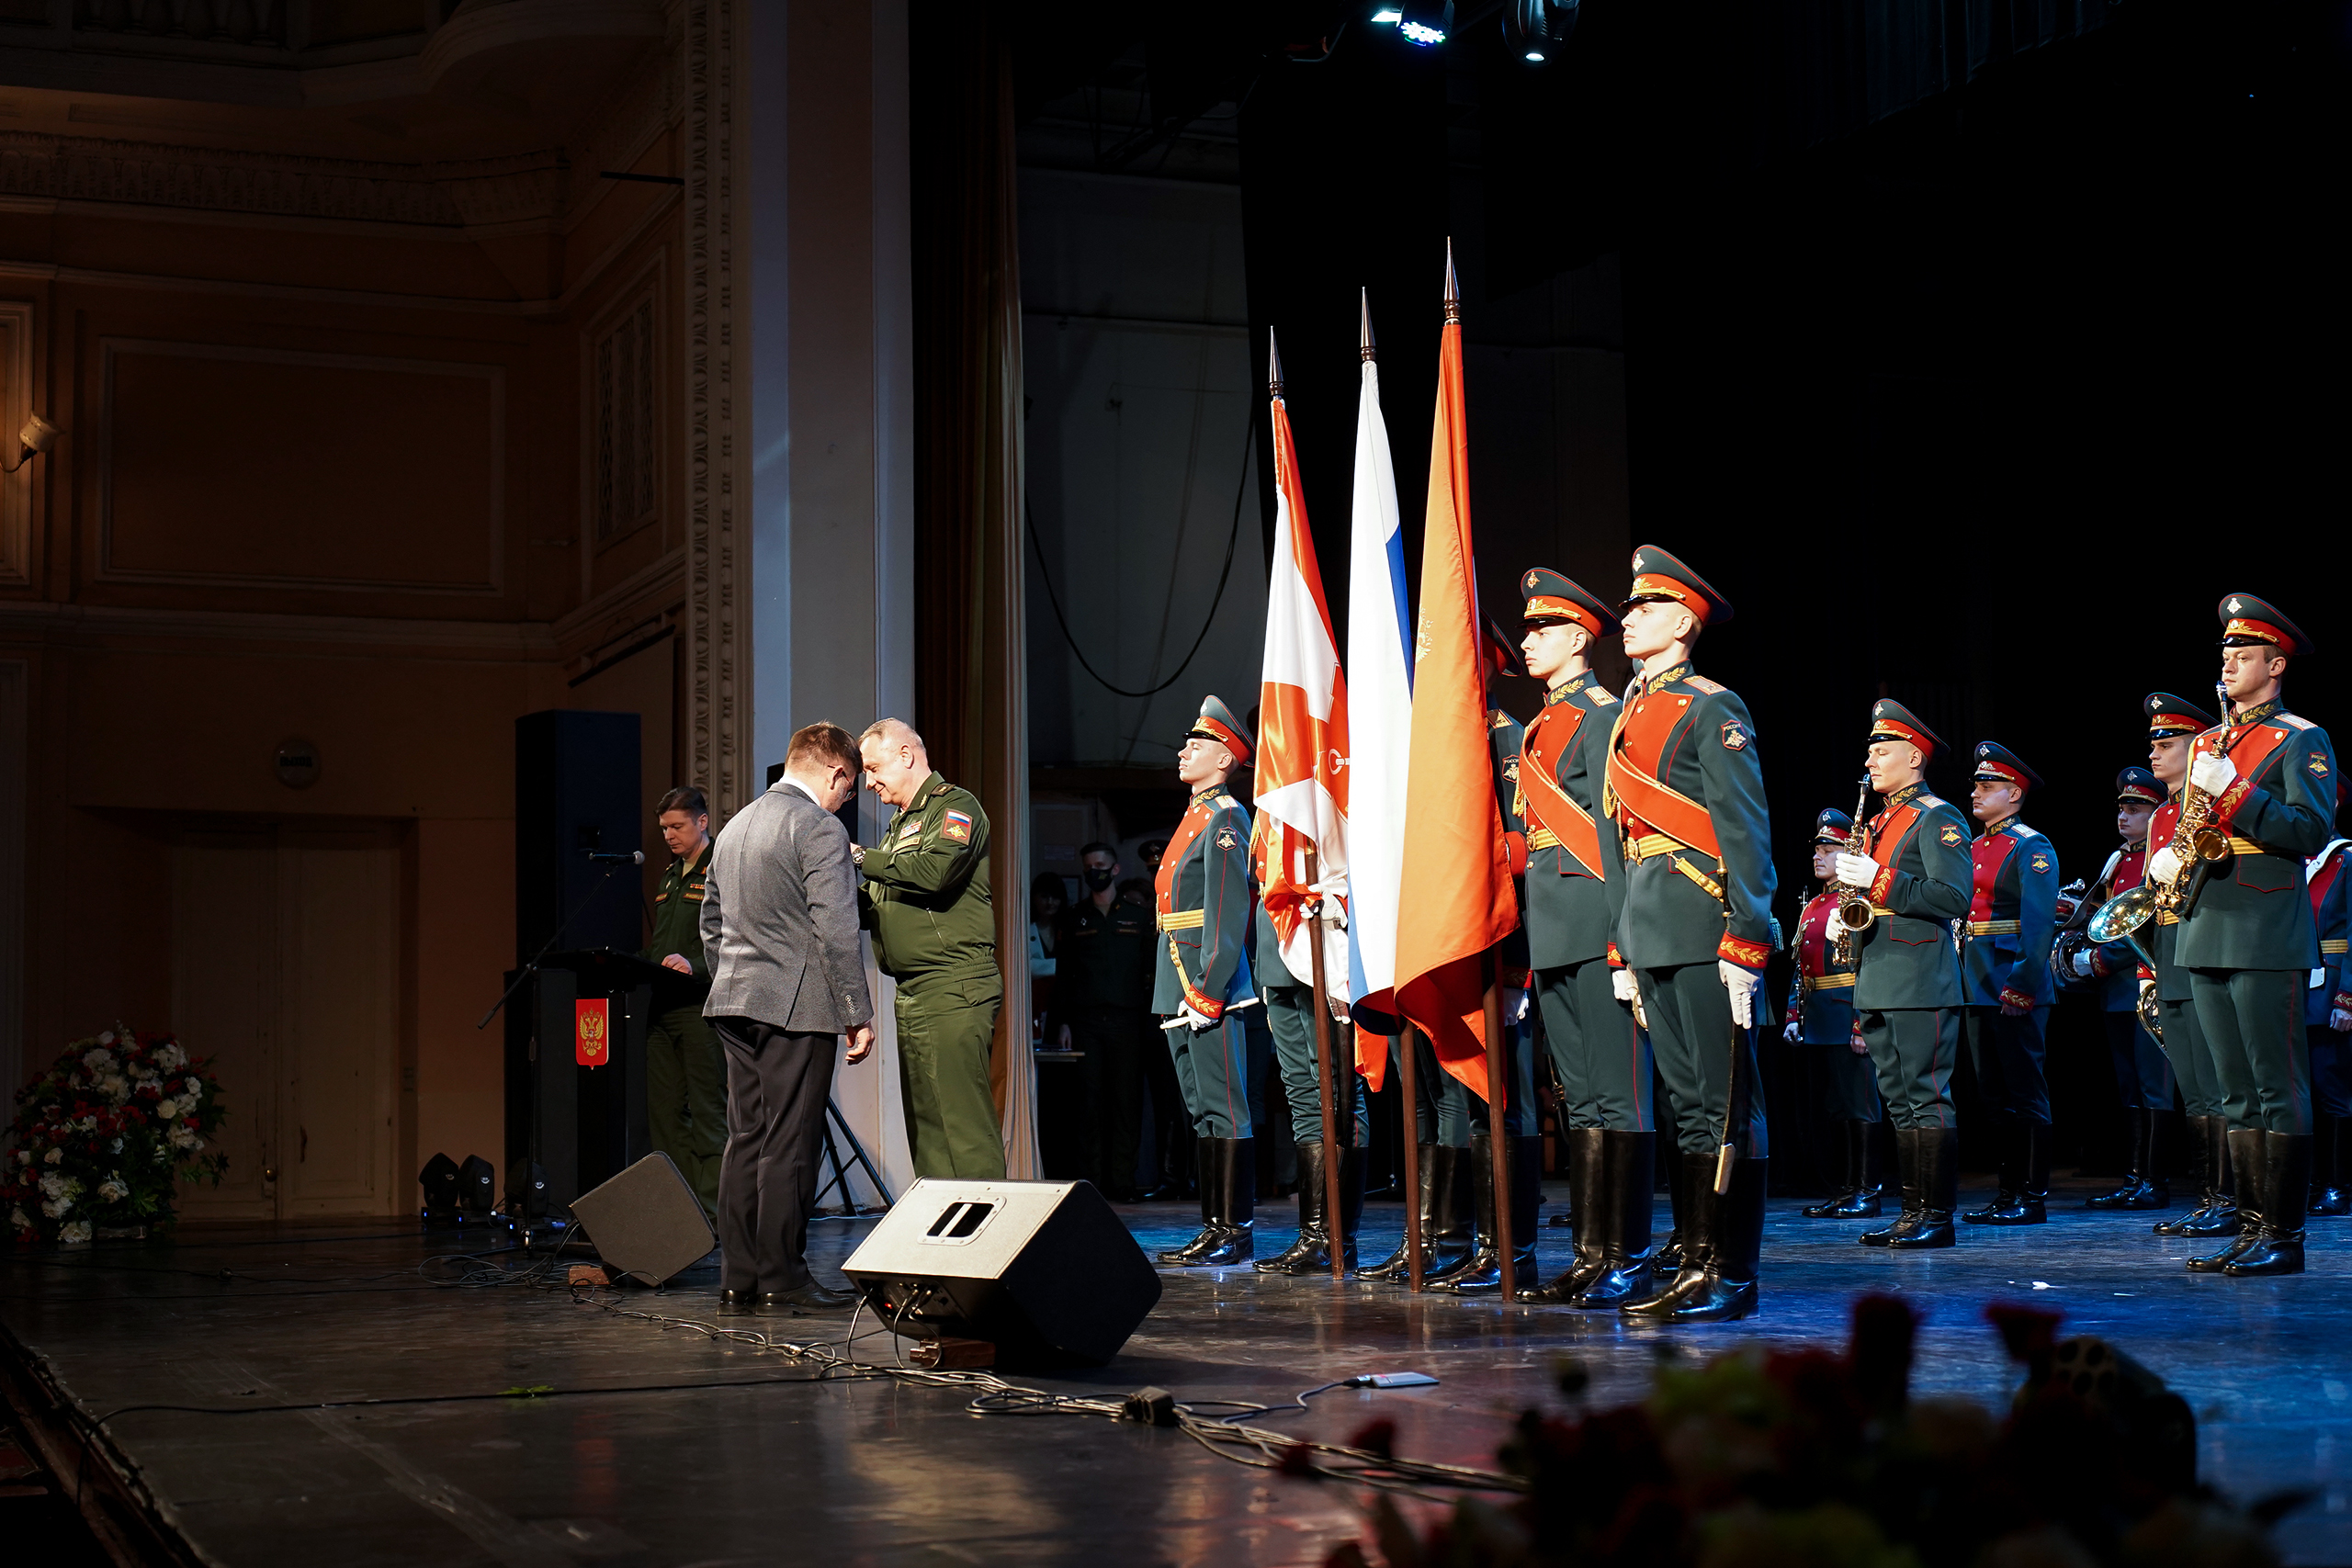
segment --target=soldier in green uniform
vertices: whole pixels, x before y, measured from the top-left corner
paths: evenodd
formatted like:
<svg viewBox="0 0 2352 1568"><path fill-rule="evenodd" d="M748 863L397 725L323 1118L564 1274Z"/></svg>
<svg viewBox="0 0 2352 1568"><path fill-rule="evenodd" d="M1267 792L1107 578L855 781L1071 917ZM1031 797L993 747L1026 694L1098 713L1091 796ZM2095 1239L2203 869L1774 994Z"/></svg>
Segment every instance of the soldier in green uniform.
<svg viewBox="0 0 2352 1568"><path fill-rule="evenodd" d="M1861 1243L1902 1251L1954 1246L1958 1137L1951 1082L1959 1050L1963 979L1951 923L1968 914L1973 881L1969 831L1957 807L1928 792L1923 769L1944 742L1901 703L1883 698L1873 706L1866 768L1883 808L1856 833L1852 850L1837 857L1833 870L1841 888L1860 890L1874 917L1850 942L1857 964L1853 1005L1894 1130L1903 1206L1894 1224L1860 1235ZM1833 942L1846 930L1833 909L1826 931Z"/></svg>
<svg viewBox="0 0 2352 1568"><path fill-rule="evenodd" d="M904 1116L917 1176L999 1180L1006 1174L1002 1134L990 1084L990 1049L1002 991L990 891L988 818L975 796L933 771L922 738L903 721L888 717L868 728L858 743L866 785L897 811L874 847L852 847L861 875L861 922L872 934L878 967L898 983L895 1017Z"/></svg>
<svg viewBox="0 0 2352 1568"><path fill-rule="evenodd" d="M2312 1156L2312 1088L2302 1012L2309 975L2323 964L2304 864L2333 839L2339 783L2327 733L2284 707L2283 679L2290 659L2312 652L2309 637L2275 608L2251 594L2234 593L2222 600L2222 686L2231 704L2221 727L2199 738L2191 751L2183 831L2210 801L2209 826L2226 838L2227 855L2203 868L2182 908L2175 957L2189 975L2192 1001L2229 1099L2245 1107L2227 1133L2237 1177L2241 1229L2228 1247L2188 1262L2192 1269L2253 1277L2301 1272ZM2182 839L2152 855L2149 880L2162 886L2183 869Z"/></svg>
<svg viewBox="0 0 2352 1568"><path fill-rule="evenodd" d="M723 1052L701 1012L709 976L701 943L700 917L711 850L707 798L699 788L680 785L664 794L656 815L663 839L673 857L656 893L651 939L640 956L687 977L657 991L658 1009L647 1033L645 1071L650 1134L653 1148L669 1156L716 1223L719 1170L726 1142L726 1066Z"/></svg>
<svg viewBox="0 0 2352 1568"><path fill-rule="evenodd" d="M1616 821L1626 863L1626 887L1616 935L1630 997L1646 1022L1681 1152L1679 1166L1681 1263L1670 1284L1619 1309L1636 1322L1732 1321L1755 1311L1769 1146L1754 1043L1764 967L1776 944L1770 908L1776 886L1757 737L1745 704L1725 687L1693 671L1692 650L1703 628L1729 621L1734 608L1721 593L1669 553L1646 544L1633 556L1634 579L1621 613L1625 653L1643 663L1636 695L1623 706L1608 748L1606 807Z"/></svg>
<svg viewBox="0 0 2352 1568"><path fill-rule="evenodd" d="M1228 793L1228 782L1254 753L1253 737L1220 699L1208 696L1178 754L1177 777L1194 792L1186 813L1162 857L1156 876L1157 921L1161 938L1153 998L1197 1137L1203 1229L1186 1245L1158 1256L1162 1263L1220 1266L1250 1261L1254 1251L1255 1156L1248 1088L1248 1048L1239 1010L1258 1001L1247 953L1252 902L1249 858L1252 814Z"/></svg>
<svg viewBox="0 0 2352 1568"><path fill-rule="evenodd" d="M1084 845L1080 854L1084 894L1061 915L1054 1004L1058 1045L1081 1052L1087 1106L1082 1168L1114 1201L1134 1201L1147 1060L1164 1049L1149 1010L1158 942L1149 908L1118 897L1120 865L1114 845L1096 840Z"/></svg>

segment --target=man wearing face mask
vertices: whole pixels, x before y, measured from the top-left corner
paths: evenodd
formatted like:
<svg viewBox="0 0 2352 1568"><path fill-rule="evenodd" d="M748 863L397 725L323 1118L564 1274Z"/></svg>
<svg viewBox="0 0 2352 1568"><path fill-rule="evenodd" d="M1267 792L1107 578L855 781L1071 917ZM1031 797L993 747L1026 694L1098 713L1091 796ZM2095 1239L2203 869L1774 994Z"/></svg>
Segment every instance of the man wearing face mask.
<svg viewBox="0 0 2352 1568"><path fill-rule="evenodd" d="M1100 1189L1115 1201L1134 1201L1147 1049L1160 1048L1149 1014L1155 955L1155 928L1150 909L1118 897L1120 865L1114 846L1098 841L1086 844L1080 853L1084 896L1062 913L1057 942L1057 1043L1062 1049L1080 1051L1087 1122L1081 1143L1083 1169Z"/></svg>

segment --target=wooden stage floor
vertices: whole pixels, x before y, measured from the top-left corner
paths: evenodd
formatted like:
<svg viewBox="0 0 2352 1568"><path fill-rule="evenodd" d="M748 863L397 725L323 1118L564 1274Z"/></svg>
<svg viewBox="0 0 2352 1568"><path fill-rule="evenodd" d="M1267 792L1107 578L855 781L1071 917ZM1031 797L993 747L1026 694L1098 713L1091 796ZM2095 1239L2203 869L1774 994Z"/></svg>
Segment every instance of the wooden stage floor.
<svg viewBox="0 0 2352 1568"><path fill-rule="evenodd" d="M1215 1457L1180 1432L1062 1416L975 1416L963 1393L880 1381L821 1380L786 1356L616 1315L530 1285L449 1289L433 1256L497 1245L484 1229L424 1234L377 1225L185 1230L172 1243L0 1254L0 1345L91 1417L132 1405L239 1406L370 1399L420 1401L380 1407L224 1415L147 1409L112 1416L107 1432L193 1559L231 1568L307 1562L617 1568L765 1563L1319 1562L1334 1542L1359 1533L1363 1495L1284 1479ZM1551 1369L1564 1353L1584 1360L1601 1404L1641 1394L1660 1337L1700 1354L1746 1339L1841 1342L1850 1296L1865 1287L1902 1291L1926 1313L1916 1388L2001 1400L2015 1381L1980 1311L1993 1298L2026 1299L2065 1314L2063 1332L2103 1335L2163 1375L2198 1412L2202 1477L2242 1500L2296 1484L2320 1494L2277 1537L2292 1562L2352 1562L2352 1222L2312 1222L2312 1271L2297 1280L2238 1281L2185 1272L2186 1246L2150 1235L2145 1218L2091 1214L2067 1191L2045 1228L1966 1235L1950 1253L1894 1256L1852 1245L1857 1224L1805 1221L1776 1201L1766 1241L1763 1313L1740 1325L1632 1333L1611 1317L1229 1272L1167 1271L1162 1303L1114 1366L1078 1377L1019 1377L1034 1386L1107 1396L1155 1382L1184 1398L1267 1401L1358 1372L1418 1369L1442 1380L1435 1388L1333 1393L1262 1424L1342 1440L1374 1414L1396 1418L1400 1454L1483 1466L1521 1409L1558 1401ZM630 1292L629 1306L682 1318L717 1321L715 1258L660 1292ZM1122 1210L1147 1248L1189 1235L1185 1205ZM848 1315L725 1322L806 1339L845 1332ZM811 1251L826 1276L869 1224L823 1221ZM1402 1212L1390 1203L1367 1215L1367 1257L1393 1247ZM1262 1242L1286 1242L1289 1204L1261 1210ZM861 1358L889 1362L892 1339L861 1338ZM1556 1267L1566 1231L1544 1229L1545 1270ZM538 1385L553 1395L483 1398Z"/></svg>

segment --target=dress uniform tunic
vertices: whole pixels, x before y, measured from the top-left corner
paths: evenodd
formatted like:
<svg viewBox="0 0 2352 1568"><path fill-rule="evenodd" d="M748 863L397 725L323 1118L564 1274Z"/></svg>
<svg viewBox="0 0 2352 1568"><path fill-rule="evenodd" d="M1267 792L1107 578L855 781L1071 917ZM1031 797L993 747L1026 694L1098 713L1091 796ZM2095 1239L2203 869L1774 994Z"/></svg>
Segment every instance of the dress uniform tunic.
<svg viewBox="0 0 2352 1568"><path fill-rule="evenodd" d="M1881 1120L1880 1098L1870 1057L1852 1049L1857 1022L1853 1001L1857 973L1851 964L1838 964L1835 942L1827 933L1828 917L1839 900L1826 888L1808 900L1801 910L1791 946L1796 983L1789 1002L1785 1022L1797 1025L1797 1043L1821 1048L1824 1108L1833 1119L1868 1123Z"/></svg>
<svg viewBox="0 0 2352 1568"><path fill-rule="evenodd" d="M873 935L877 964L898 983L896 1013L901 1087L912 1164L919 1177L1001 1179L1006 1174L1002 1135L989 1079L991 1043L1002 993L990 889L988 819L976 796L933 773L860 860L862 920Z"/></svg>
<svg viewBox="0 0 2352 1568"><path fill-rule="evenodd" d="M2310 1054L2316 1135L2312 1213L2343 1215L2351 1205L2345 1202L2343 1171L2347 1158L2346 1120L2352 1117L2352 1051L2347 1051L2346 1036L2332 1025L2336 1013L2352 1013L2352 979L2346 976L2347 938L2352 938L2352 877L2346 876L2346 840L2337 839L2305 864L2323 962L2306 993L2305 1024Z"/></svg>
<svg viewBox="0 0 2352 1568"><path fill-rule="evenodd" d="M2139 1011L2140 965L2128 942L2116 942L2091 949L2091 964L2105 1016L2111 1057L2120 1095L2127 1111L2170 1112L2174 1103L2175 1076L2163 1048L2147 1032ZM2142 886L2150 845L2144 839L2120 851L2087 897L2102 904Z"/></svg>
<svg viewBox="0 0 2352 1568"><path fill-rule="evenodd" d="M1883 868L1867 895L1879 916L1856 942L1859 956L1853 1002L1892 1123L1899 1130L1947 1129L1957 1125L1950 1086L1957 1057L1964 984L1951 924L1969 910L1970 835L1958 808L1917 783L1891 792L1864 836L1865 852Z"/></svg>
<svg viewBox="0 0 2352 1568"><path fill-rule="evenodd" d="M701 1010L709 976L701 940L700 915L713 845L707 841L694 862L673 861L657 889L651 941L642 956L657 964L673 953L687 959L696 981L690 999L680 999L688 988L681 977L675 996L656 995L679 1005L663 1007L654 1016L647 1033L645 1070L650 1136L653 1147L668 1155L712 1215L717 1213L719 1170L727 1136L725 1056Z"/></svg>
<svg viewBox="0 0 2352 1568"><path fill-rule="evenodd" d="M1153 1011L1171 1020L1187 1005L1211 1026L1196 1031L1182 1022L1164 1031L1196 1134L1204 1138L1247 1139L1252 1136L1247 1077L1247 1045L1238 1010L1257 1000L1246 950L1252 903L1248 856L1252 815L1221 784L1198 791L1162 856L1156 885L1159 949L1156 958Z"/></svg>
<svg viewBox="0 0 2352 1568"><path fill-rule="evenodd" d="M1971 1057L1981 1089L2001 1115L2047 1126L2052 1119L2043 1065L2046 1021L2055 993L2047 961L2056 928L2056 897L2061 880L2056 852L2045 837L2014 817L1987 827L1971 847L1973 898L1967 915L1963 971ZM2028 1010L2014 1017L2001 1010L2004 1006L2024 1007Z"/></svg>

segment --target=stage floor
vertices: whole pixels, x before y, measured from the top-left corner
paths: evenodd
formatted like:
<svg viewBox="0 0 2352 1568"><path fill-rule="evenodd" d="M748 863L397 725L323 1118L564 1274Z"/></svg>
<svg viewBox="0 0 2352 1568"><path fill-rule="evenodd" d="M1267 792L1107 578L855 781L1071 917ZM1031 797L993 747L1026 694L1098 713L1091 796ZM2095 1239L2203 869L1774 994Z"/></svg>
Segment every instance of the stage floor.
<svg viewBox="0 0 2352 1568"><path fill-rule="evenodd" d="M418 1234L379 1225L185 1230L172 1245L107 1244L79 1252L0 1253L0 1319L86 1414L151 1404L213 1406L481 1394L546 1384L558 1395L231 1416L148 1410L116 1416L107 1429L200 1557L229 1568L325 1561L341 1564L696 1565L777 1562L1316 1562L1361 1525L1363 1495L1281 1478L1215 1457L1179 1432L1066 1416L973 1416L962 1393L876 1381L816 1381L787 1358L576 1305L560 1290L435 1288L417 1267L433 1255L491 1245L482 1232ZM2103 1335L2167 1379L2199 1414L2201 1476L2241 1500L2295 1484L2320 1494L2278 1534L2290 1562L2352 1562L2352 1453L2338 1452L2352 1398L2352 1222L2313 1222L2312 1270L2300 1279L2241 1281L2185 1272L2186 1246L2150 1235L2145 1219L2092 1215L2068 1191L2048 1227L1969 1235L1951 1252L1895 1257L1852 1244L1858 1224L1808 1222L1776 1201L1766 1240L1763 1312L1743 1325L1630 1332L1612 1317L1230 1272L1166 1271L1163 1302L1110 1369L1016 1382L1102 1396L1157 1382L1182 1398L1283 1402L1300 1390L1363 1371L1419 1369L1442 1380L1436 1388L1332 1393L1260 1424L1343 1440L1374 1414L1396 1417L1400 1454L1487 1466L1510 1420L1530 1404L1558 1404L1552 1368L1564 1354L1585 1361L1600 1404L1637 1398L1662 1338L1701 1354L1747 1339L1841 1342L1851 1294L1869 1287L1903 1292L1926 1314L1916 1388L2001 1400L2015 1382L1980 1309L1999 1297L2062 1310L2064 1332ZM631 1292L631 1306L714 1321L716 1259L659 1292ZM1147 1249L1191 1234L1187 1205L1123 1210ZM869 1224L825 1221L812 1250L827 1277ZM1394 1246L1402 1211L1390 1203L1367 1215L1367 1257ZM796 1320L724 1320L807 1339L843 1315ZM1260 1213L1266 1241L1287 1241L1288 1203ZM1556 1266L1567 1232L1544 1229L1545 1271ZM864 1359L889 1361L891 1339L862 1339Z"/></svg>

